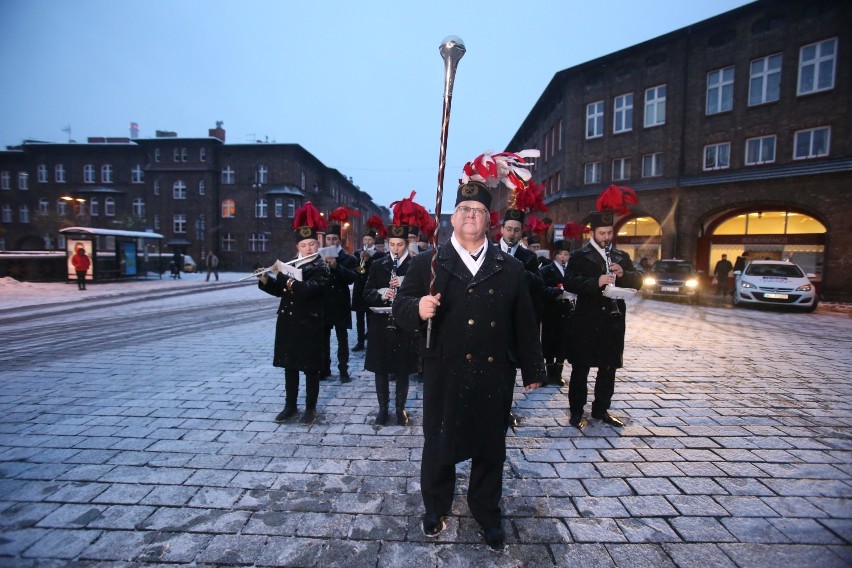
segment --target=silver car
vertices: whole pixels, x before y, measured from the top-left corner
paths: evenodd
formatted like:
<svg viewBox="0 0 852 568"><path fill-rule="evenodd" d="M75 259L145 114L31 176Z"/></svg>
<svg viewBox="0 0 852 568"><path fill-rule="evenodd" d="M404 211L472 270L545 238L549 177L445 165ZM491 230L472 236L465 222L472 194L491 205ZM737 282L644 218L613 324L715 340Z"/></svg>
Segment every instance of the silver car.
<svg viewBox="0 0 852 568"><path fill-rule="evenodd" d="M803 309L810 312L815 310L818 304L818 300L815 288L810 279L816 277L812 274L807 274L797 265L787 261L757 260L749 262L743 271L734 271L735 285L733 302L735 306L753 305L772 305Z"/></svg>

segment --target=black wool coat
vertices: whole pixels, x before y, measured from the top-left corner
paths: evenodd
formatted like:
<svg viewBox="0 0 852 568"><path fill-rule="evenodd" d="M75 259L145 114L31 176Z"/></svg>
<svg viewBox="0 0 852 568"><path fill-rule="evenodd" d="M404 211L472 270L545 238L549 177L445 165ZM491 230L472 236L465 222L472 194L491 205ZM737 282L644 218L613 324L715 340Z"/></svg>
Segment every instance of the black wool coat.
<svg viewBox="0 0 852 568"><path fill-rule="evenodd" d="M364 290L372 263L386 254L382 252L377 252L371 257L365 259L362 272L357 269L361 264L360 258L364 249L358 249L354 254L356 261L356 277L353 287L352 294L352 311L368 311L368 306L364 297Z"/></svg>
<svg viewBox="0 0 852 568"><path fill-rule="evenodd" d="M365 370L376 373L409 375L420 371L420 334L404 330L395 324L390 328L388 324L392 321L392 314L373 314L368 323L369 339L366 350ZM393 267L393 260L389 254L372 262L365 289L364 296L368 307L391 307L391 302L382 299L381 290L388 287ZM396 270L397 276L403 277L403 283L413 260L409 253Z"/></svg>
<svg viewBox="0 0 852 568"><path fill-rule="evenodd" d="M352 323L350 285L355 282L357 276L356 269L359 263L354 256L341 249L336 259L336 266L329 269L329 277L325 295L324 308L325 325L343 327L351 330Z"/></svg>
<svg viewBox="0 0 852 568"><path fill-rule="evenodd" d="M543 300L542 331L541 338L543 355L549 363L553 358L560 364L567 356L567 349L569 328L573 312L573 305L571 301L563 298L563 293L567 291L565 284L565 278L558 268L555 261L544 266L540 270L543 282Z"/></svg>
<svg viewBox="0 0 852 568"><path fill-rule="evenodd" d="M541 322L543 306L543 284L539 270L540 267L539 258L536 253L519 245L515 251L514 257L518 259L523 265L526 272L526 279L529 289L535 316L537 322Z"/></svg>
<svg viewBox="0 0 852 568"><path fill-rule="evenodd" d="M573 365L584 367L621 367L623 363L624 338L626 327L626 306L623 300L616 300L621 316L612 317L612 300L602 295L603 287L599 286L599 277L606 273L606 264L603 258L588 242L584 247L573 252L570 257L566 269L565 288L579 296L570 326L567 359ZM613 247L610 253L611 260L623 268L624 274L615 281L617 287L640 289L642 284L642 276L635 268L628 254Z"/></svg>
<svg viewBox="0 0 852 568"><path fill-rule="evenodd" d="M324 355L325 335L323 311L324 295L329 275L328 268L324 260L319 257L301 266L303 281L294 281L291 291L287 291L285 274L279 274L277 278L269 278L266 283L258 282L259 288L269 294L281 298L278 310L275 339L273 366L310 372L320 372L324 366Z"/></svg>
<svg viewBox="0 0 852 568"><path fill-rule="evenodd" d="M424 443L437 451L445 463L453 463L475 457L485 457L491 460L505 460L505 442L517 368L521 370L524 385L545 382L545 375L539 339L523 265L514 258L491 245L486 246L483 264L475 276L471 274L452 245L447 243L438 248L435 291L441 294L440 305L434 318L430 349L422 345L424 414L423 419ZM418 317L419 298L429 294L431 254L420 254L415 257L393 306L395 321L405 330L418 333L425 342L427 324Z"/></svg>

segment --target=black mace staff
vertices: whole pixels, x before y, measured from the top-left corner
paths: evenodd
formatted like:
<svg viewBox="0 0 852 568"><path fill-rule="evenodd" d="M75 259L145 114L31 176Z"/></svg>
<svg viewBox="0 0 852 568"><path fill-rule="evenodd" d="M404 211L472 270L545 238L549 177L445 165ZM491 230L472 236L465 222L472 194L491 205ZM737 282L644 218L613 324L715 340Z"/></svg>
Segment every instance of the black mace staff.
<svg viewBox="0 0 852 568"><path fill-rule="evenodd" d="M444 176L446 161L446 153L452 96L455 75L458 63L464 55L466 50L463 40L456 36L448 36L441 43L439 50L444 62L445 69L444 82L443 109L436 196L435 215L435 230L432 236L431 278L429 288L429 294L435 296L435 290L438 242L438 237L440 226ZM426 348L431 348L432 318L429 318L427 325Z"/></svg>

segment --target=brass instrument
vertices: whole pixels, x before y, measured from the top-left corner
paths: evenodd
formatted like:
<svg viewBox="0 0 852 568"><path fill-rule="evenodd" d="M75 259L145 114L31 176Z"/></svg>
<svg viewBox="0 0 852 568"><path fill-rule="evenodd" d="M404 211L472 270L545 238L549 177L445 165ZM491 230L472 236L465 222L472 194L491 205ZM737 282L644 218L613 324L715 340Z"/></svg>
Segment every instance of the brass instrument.
<svg viewBox="0 0 852 568"><path fill-rule="evenodd" d="M375 249L365 249L360 252L360 264L356 271L360 274L366 274L366 268L365 264L368 259L372 257L375 253Z"/></svg>
<svg viewBox="0 0 852 568"><path fill-rule="evenodd" d="M282 265L291 265L296 266L296 263L301 263L303 264L314 260L319 253L315 253L304 257L285 262L278 260L269 267L257 269L249 275L237 281L240 282L254 278L258 278L264 274L267 273L274 276L281 272L279 268L279 263Z"/></svg>

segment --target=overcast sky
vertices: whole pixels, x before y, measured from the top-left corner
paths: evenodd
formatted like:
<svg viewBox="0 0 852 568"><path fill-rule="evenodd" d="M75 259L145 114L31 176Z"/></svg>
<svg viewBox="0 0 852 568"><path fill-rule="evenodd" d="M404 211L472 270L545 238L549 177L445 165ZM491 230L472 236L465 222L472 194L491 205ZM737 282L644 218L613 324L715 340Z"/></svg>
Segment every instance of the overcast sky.
<svg viewBox="0 0 852 568"><path fill-rule="evenodd" d="M637 0L425 1L405 0L365 1L77 0L0 0L0 148L29 139L67 143L69 124L73 138L83 143L88 136L129 136L129 123L138 122L141 137L153 137L156 130L176 131L182 137L204 137L216 121L223 120L229 144L262 140L300 144L325 164L341 171L383 206L417 189L416 201L433 210L435 200L444 72L438 47L444 37L455 34L463 39L468 51L458 66L451 114L445 187L452 192L465 162L487 150L502 151L556 72L747 4L742 0Z"/></svg>

